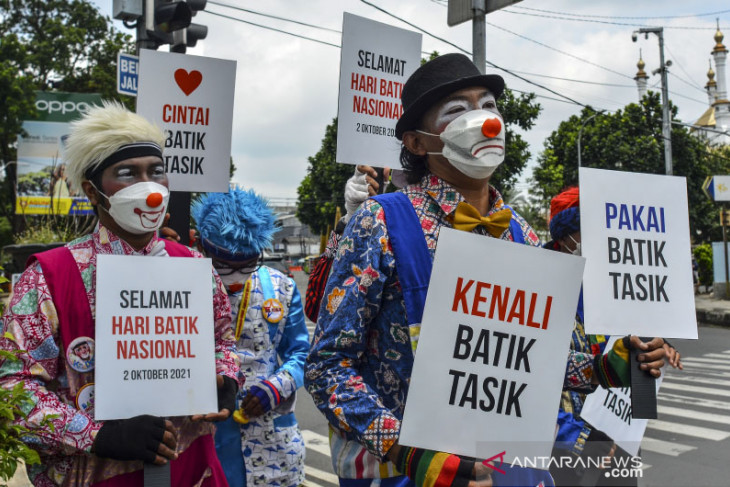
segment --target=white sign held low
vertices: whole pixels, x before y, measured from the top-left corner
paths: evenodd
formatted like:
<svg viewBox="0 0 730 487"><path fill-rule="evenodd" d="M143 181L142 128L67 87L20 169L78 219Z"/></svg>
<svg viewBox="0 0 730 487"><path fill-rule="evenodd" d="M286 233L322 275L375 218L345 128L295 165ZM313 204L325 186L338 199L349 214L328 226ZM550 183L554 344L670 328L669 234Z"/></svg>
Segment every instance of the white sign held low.
<svg viewBox="0 0 730 487"><path fill-rule="evenodd" d="M580 168L580 201L582 252L586 260L584 283L585 329L588 334L659 336L670 338L697 338L697 324L696 320L690 244L686 178L680 177Z"/></svg>
<svg viewBox="0 0 730 487"><path fill-rule="evenodd" d="M596 429L605 433L620 447L633 456L637 456L648 423L647 419L632 418L631 399L631 388L612 388L608 389L600 388L588 395L579 416ZM617 338L613 338L606 344L606 351L610 350ZM664 376L663 372L661 377L656 380L657 393Z"/></svg>
<svg viewBox="0 0 730 487"><path fill-rule="evenodd" d="M504 462L514 463L516 458L546 456L550 455L584 264L582 258L445 228L440 233L399 440L400 444L486 459L504 452Z"/></svg>
<svg viewBox="0 0 730 487"><path fill-rule="evenodd" d="M401 96L404 83L420 65L421 34L377 22L345 12L343 23L339 91L337 145L336 161L341 163L362 164L378 167L399 167L400 144L395 135L395 126L402 113Z"/></svg>
<svg viewBox="0 0 730 487"><path fill-rule="evenodd" d="M137 415L177 416L217 412L215 372L213 306L210 259L136 256L99 255L97 262L97 281L95 385L95 420L130 418Z"/></svg>

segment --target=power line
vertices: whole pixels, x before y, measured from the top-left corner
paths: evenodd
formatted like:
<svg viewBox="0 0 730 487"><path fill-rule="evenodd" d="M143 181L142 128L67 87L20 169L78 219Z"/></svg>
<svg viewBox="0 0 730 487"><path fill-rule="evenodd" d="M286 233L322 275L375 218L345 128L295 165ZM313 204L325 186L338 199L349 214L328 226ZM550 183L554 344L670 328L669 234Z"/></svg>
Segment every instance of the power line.
<svg viewBox="0 0 730 487"><path fill-rule="evenodd" d="M687 85L695 89L704 93L705 91L692 83L686 80L679 76L675 73L670 71L667 72L675 78L681 81Z"/></svg>
<svg viewBox="0 0 730 487"><path fill-rule="evenodd" d="M300 35L290 32L251 22L238 18L212 11L208 10L203 12L231 20L244 23L269 30L320 43L331 46L340 48L341 46L330 43L309 37ZM580 104L577 102L568 98L568 101L539 94L534 95L538 97L550 100L574 104ZM448 41L432 36L461 50L466 54L471 54L471 53ZM525 92L512 88L512 91L525 94L530 94ZM432 53L423 51L421 53L425 55L429 55ZM543 88L550 92L554 91L547 88ZM210 3L218 5L218 2L212 2ZM508 70L498 67L508 73ZM541 87L540 85L533 83L536 86ZM524 78L517 76L519 78L524 80ZM529 83L529 80L525 80Z"/></svg>
<svg viewBox="0 0 730 487"><path fill-rule="evenodd" d="M364 3L424 33L429 36L447 44L459 50L464 54L471 55L472 53L449 41L433 34L418 26L374 4L373 4L366 0L360 0ZM585 107L588 106L556 91L546 87L519 75L490 61L486 61L487 64L494 68L505 72L534 86L541 88L565 99L577 105Z"/></svg>
<svg viewBox="0 0 730 487"><path fill-rule="evenodd" d="M341 48L340 45L260 24L248 21L206 9L204 12L216 16L277 32L303 39L334 47ZM575 104L582 106L586 105L552 89L534 82L528 79L518 75L519 71L513 71L499 66L493 63L488 61L488 64L532 85L554 94L563 98L563 100L540 94L535 94L538 98ZM467 55L472 55L470 52L447 40L434 35L429 32L374 5L362 0L365 3L407 24L432 37L448 44L460 50ZM277 19L296 23L310 27L331 31L333 30L327 28L295 21L281 17L258 13L245 9L233 7L213 1L210 2L214 5L228 7ZM624 85L594 82L583 80L555 77L533 73L522 73L537 76L581 83L620 87L628 87L631 85ZM673 92L672 93L676 95L700 103L705 103ZM519 93L528 94L527 92L511 88L514 91ZM429 55L430 53L422 51L422 54Z"/></svg>
<svg viewBox="0 0 730 487"><path fill-rule="evenodd" d="M704 89L700 88L698 83L695 82L695 81L680 62L678 57L671 51L666 42L665 41L664 47L672 58L674 59L674 63L678 65L683 72L692 83L687 83L691 86L703 92L704 92Z"/></svg>
<svg viewBox="0 0 730 487"><path fill-rule="evenodd" d="M608 16L584 14L578 14L554 11L514 5L510 8L516 8L526 10L570 16L583 17L602 18L613 19L636 20L664 19L687 18L707 16L712 16L730 12L730 10L726 10L697 14L691 14L667 16Z"/></svg>
<svg viewBox="0 0 730 487"><path fill-rule="evenodd" d="M340 30L333 29L286 18L260 12L219 2L213 0L209 0L208 3L222 7L229 8L235 10L249 13L265 17L279 20L313 28L327 31L335 33L342 34Z"/></svg>
<svg viewBox="0 0 730 487"><path fill-rule="evenodd" d="M275 28L255 23L208 10L204 10L201 12L224 18L244 23L250 25L277 32L303 39L338 48L342 47L340 45L305 36Z"/></svg>
<svg viewBox="0 0 730 487"><path fill-rule="evenodd" d="M542 18L546 18L578 22L596 23L600 24L635 27L645 27L649 26L648 24L617 22L602 20L583 18L568 17L555 15L550 15L524 12L514 11L510 9L502 9L499 11L517 15L529 16ZM676 26L664 26L664 29L693 30L715 30L715 27Z"/></svg>
<svg viewBox="0 0 730 487"><path fill-rule="evenodd" d="M560 77L516 70L513 70L514 72L527 75L552 79L571 82L587 84L603 86L625 88L637 88L634 84L627 85L625 84L607 83L584 80L569 78Z"/></svg>
<svg viewBox="0 0 730 487"><path fill-rule="evenodd" d="M530 42L532 42L546 48L575 59L607 71L629 79L634 79L627 75L598 64L567 52L561 50L525 36L493 23L485 22L486 24L521 38Z"/></svg>

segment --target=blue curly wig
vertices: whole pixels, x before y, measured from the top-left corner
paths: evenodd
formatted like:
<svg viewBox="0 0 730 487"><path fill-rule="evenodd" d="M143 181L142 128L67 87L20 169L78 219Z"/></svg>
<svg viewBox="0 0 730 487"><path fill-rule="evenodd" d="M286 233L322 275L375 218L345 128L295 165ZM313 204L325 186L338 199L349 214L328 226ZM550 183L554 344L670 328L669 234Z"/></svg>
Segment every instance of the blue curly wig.
<svg viewBox="0 0 730 487"><path fill-rule="evenodd" d="M276 229L274 213L268 205L268 201L253 191L235 188L226 193L206 193L192 203L191 214L197 225L201 244L208 254L225 260L244 261L260 255L263 250L271 246Z"/></svg>

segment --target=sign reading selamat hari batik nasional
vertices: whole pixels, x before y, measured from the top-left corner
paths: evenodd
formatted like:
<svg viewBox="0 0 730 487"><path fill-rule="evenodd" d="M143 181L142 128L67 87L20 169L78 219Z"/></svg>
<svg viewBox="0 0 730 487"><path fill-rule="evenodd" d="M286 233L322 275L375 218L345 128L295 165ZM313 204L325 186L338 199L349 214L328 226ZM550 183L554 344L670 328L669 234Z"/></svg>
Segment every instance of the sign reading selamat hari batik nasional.
<svg viewBox="0 0 730 487"><path fill-rule="evenodd" d="M523 457L549 456L552 448L560 394L562 389L584 262L582 258L445 228L440 232L399 440L401 444L485 459L500 455L504 462L512 463Z"/></svg>
<svg viewBox="0 0 730 487"><path fill-rule="evenodd" d="M590 334L656 336L697 339L697 324L695 310L689 230L686 178L680 177L580 168L580 204L582 252L587 261L584 279L585 331Z"/></svg>
<svg viewBox="0 0 730 487"><path fill-rule="evenodd" d="M141 50L137 108L136 112L166 130L166 138L163 157L171 191L227 192L229 182L236 62L212 58L146 50Z"/></svg>
<svg viewBox="0 0 730 487"><path fill-rule="evenodd" d="M210 259L138 256L99 255L97 261L95 420L127 418L142 414L162 416L177 416L217 412L214 346L213 289Z"/></svg>
<svg viewBox="0 0 730 487"><path fill-rule="evenodd" d="M403 87L407 79L420 66L421 40L420 34L346 13L343 20L338 112L337 148L336 161L341 163L362 164L379 167L398 167L400 144L395 137L395 126L402 113L401 96Z"/></svg>

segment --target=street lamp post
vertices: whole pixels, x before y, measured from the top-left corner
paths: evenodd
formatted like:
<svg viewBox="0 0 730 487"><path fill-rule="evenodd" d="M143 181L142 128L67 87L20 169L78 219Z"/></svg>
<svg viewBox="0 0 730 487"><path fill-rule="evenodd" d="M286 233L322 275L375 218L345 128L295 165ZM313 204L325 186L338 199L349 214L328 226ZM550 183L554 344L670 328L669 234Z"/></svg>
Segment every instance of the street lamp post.
<svg viewBox="0 0 730 487"><path fill-rule="evenodd" d="M671 123L669 109L668 90L667 75L668 71L667 68L671 65L671 61L665 62L664 53L663 27L649 27L642 28L632 34L632 41L637 42L637 32L644 34L647 39L649 32L657 35L659 41L660 57L660 67L652 73L661 73L662 99L662 136L664 140L665 164L665 171L667 175L673 174L671 139Z"/></svg>

